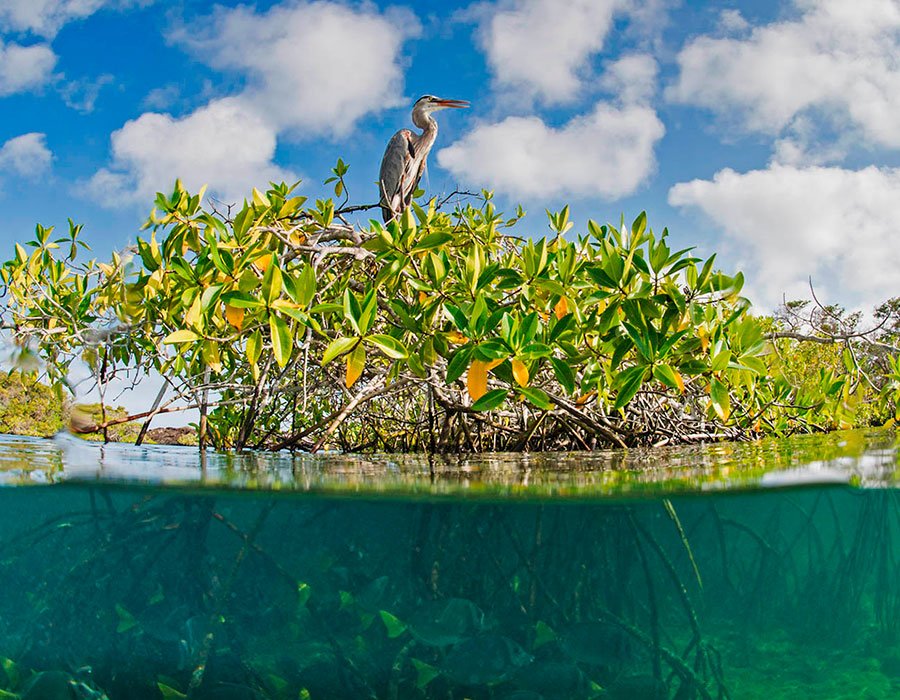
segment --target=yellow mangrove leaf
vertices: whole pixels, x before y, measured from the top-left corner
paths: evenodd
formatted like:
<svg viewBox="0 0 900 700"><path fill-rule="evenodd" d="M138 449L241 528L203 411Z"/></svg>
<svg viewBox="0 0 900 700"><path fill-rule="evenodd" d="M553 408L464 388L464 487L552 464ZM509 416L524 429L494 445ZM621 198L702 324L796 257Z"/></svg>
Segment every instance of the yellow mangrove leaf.
<svg viewBox="0 0 900 700"><path fill-rule="evenodd" d="M705 326L699 326L696 331L701 343L702 352L706 352L709 346L710 340L710 336L708 331Z"/></svg>
<svg viewBox="0 0 900 700"><path fill-rule="evenodd" d="M190 327L195 326L196 327L201 317L202 307L202 298L200 294L197 294L191 306L184 317L184 324Z"/></svg>
<svg viewBox="0 0 900 700"><path fill-rule="evenodd" d="M476 401L487 392L487 381L488 363L481 360L475 359L470 365L467 374L467 386L468 392L473 401Z"/></svg>
<svg viewBox="0 0 900 700"><path fill-rule="evenodd" d="M184 329L175 331L167 335L163 340L163 344L172 344L192 342L201 339L201 336L191 330Z"/></svg>
<svg viewBox="0 0 900 700"><path fill-rule="evenodd" d="M568 312L568 303L566 297L561 297L557 303L554 308L554 311L557 319L562 319Z"/></svg>
<svg viewBox="0 0 900 700"><path fill-rule="evenodd" d="M351 388L361 375L365 366L366 355L363 343L359 342L351 353L347 354L345 381L347 388Z"/></svg>
<svg viewBox="0 0 900 700"><path fill-rule="evenodd" d="M253 204L257 206L266 207L270 206L270 202L267 196L254 187L252 190L252 198Z"/></svg>
<svg viewBox="0 0 900 700"><path fill-rule="evenodd" d="M235 328L240 331L242 327L245 311L243 308L236 307L226 304L225 313L226 320Z"/></svg>
<svg viewBox="0 0 900 700"><path fill-rule="evenodd" d="M210 369L215 372L220 372L222 368L218 343L210 341L206 341L203 346L202 351L203 360Z"/></svg>
<svg viewBox="0 0 900 700"><path fill-rule="evenodd" d="M261 256L255 260L253 264L263 273L265 273L272 262L273 257L274 256L270 253Z"/></svg>
<svg viewBox="0 0 900 700"><path fill-rule="evenodd" d="M512 373L517 383L523 387L527 386L529 382L529 374L526 365L521 361L517 359L513 359L511 364L512 366Z"/></svg>
<svg viewBox="0 0 900 700"><path fill-rule="evenodd" d="M580 396L576 400L576 406L582 406L586 404L593 398L596 393L596 390L591 390L586 393Z"/></svg>

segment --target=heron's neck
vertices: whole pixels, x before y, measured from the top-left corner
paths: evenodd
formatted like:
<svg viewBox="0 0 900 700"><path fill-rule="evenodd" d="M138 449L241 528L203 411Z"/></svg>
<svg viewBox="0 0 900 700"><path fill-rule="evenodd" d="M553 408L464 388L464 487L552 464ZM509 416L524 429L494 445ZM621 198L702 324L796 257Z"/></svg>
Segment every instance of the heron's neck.
<svg viewBox="0 0 900 700"><path fill-rule="evenodd" d="M419 140L427 142L429 146L435 141L437 135L438 129L437 123L430 113L417 111L412 114L412 122L419 128L423 130Z"/></svg>

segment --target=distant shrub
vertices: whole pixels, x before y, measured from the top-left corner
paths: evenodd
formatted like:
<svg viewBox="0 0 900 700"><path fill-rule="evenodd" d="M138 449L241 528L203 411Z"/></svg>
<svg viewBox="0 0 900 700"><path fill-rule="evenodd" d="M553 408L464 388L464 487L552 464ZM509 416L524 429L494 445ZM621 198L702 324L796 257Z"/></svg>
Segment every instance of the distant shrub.
<svg viewBox="0 0 900 700"><path fill-rule="evenodd" d="M56 392L46 385L20 372L0 372L0 432L4 433L43 437L48 437L61 430L64 424L64 407L63 402Z"/></svg>

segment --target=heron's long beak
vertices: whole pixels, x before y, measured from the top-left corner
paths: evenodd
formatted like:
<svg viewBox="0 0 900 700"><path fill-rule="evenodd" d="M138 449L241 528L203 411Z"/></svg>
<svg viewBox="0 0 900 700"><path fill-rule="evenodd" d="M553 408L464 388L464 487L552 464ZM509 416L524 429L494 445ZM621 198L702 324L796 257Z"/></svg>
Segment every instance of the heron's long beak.
<svg viewBox="0 0 900 700"><path fill-rule="evenodd" d="M438 103L441 107L452 108L467 108L471 105L469 102L464 100L446 99L441 99Z"/></svg>

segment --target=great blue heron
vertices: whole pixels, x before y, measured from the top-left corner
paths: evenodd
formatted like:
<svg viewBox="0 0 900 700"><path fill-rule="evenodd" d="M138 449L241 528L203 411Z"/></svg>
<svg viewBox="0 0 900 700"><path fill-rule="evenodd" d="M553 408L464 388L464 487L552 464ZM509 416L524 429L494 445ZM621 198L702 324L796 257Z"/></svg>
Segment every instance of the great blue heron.
<svg viewBox="0 0 900 700"><path fill-rule="evenodd" d="M379 178L380 200L384 221L388 222L408 207L426 166L426 159L436 139L438 127L431 113L446 108L462 108L470 106L466 101L440 98L430 95L425 95L417 100L412 111L413 124L423 130L421 134L414 134L410 129L401 129L390 140L385 151L381 165Z"/></svg>

